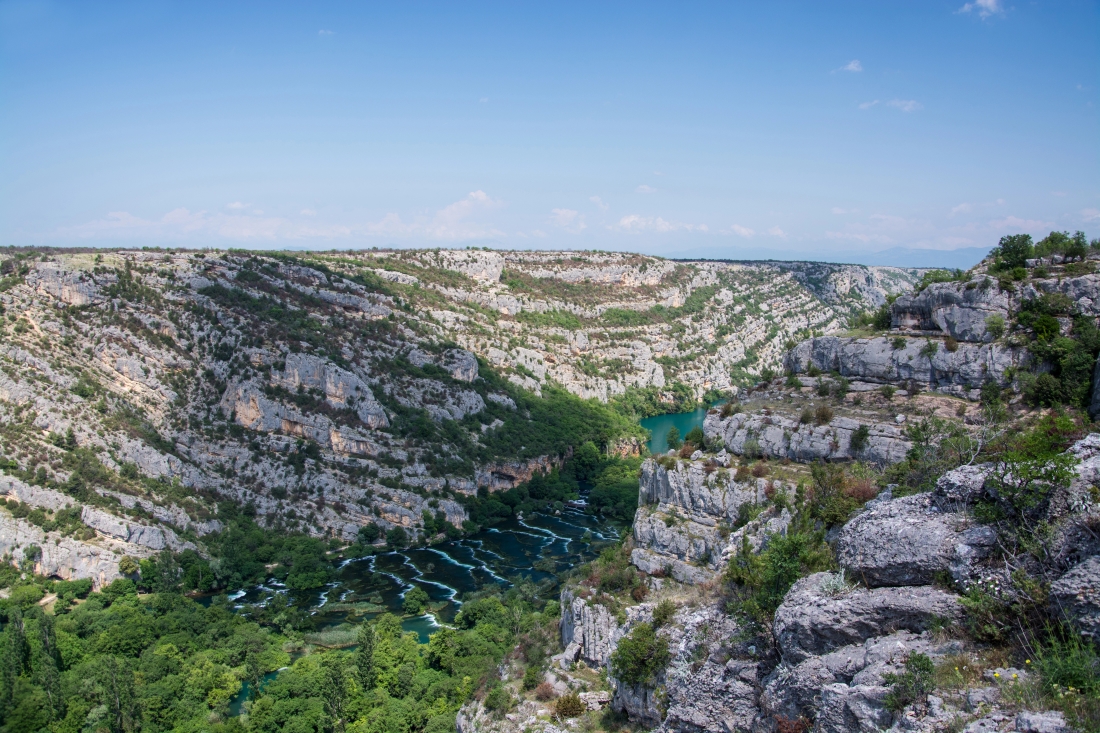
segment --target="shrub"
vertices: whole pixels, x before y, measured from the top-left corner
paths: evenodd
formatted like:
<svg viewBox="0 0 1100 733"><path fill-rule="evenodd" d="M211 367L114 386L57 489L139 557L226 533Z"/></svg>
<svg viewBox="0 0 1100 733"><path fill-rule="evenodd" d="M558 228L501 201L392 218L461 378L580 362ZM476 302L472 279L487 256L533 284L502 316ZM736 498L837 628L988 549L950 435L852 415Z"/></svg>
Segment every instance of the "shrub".
<svg viewBox="0 0 1100 733"><path fill-rule="evenodd" d="M819 379L816 385L815 391L818 396L824 397L828 397L830 391L828 383L821 379Z"/></svg>
<svg viewBox="0 0 1100 733"><path fill-rule="evenodd" d="M648 594L648 590L647 586L643 584L639 584L632 589L631 594L632 599L638 602L642 602Z"/></svg>
<svg viewBox="0 0 1100 733"><path fill-rule="evenodd" d="M676 609L674 603L669 599L664 599L657 604L653 611L653 625L658 628L668 623L674 616Z"/></svg>
<svg viewBox="0 0 1100 733"><path fill-rule="evenodd" d="M720 408L720 417L727 418L739 412L741 408L739 402L731 400L722 404Z"/></svg>
<svg viewBox="0 0 1100 733"><path fill-rule="evenodd" d="M671 660L667 640L658 636L652 624L640 623L629 635L622 638L611 656L612 669L617 678L633 686L651 684L659 673Z"/></svg>
<svg viewBox="0 0 1100 733"><path fill-rule="evenodd" d="M891 339L891 346L893 350L900 350L905 348L907 341L904 337L898 336Z"/></svg>
<svg viewBox="0 0 1100 733"><path fill-rule="evenodd" d="M989 333L993 340L997 340L1004 336L1006 324L1004 317L998 314L990 314L985 320L986 331Z"/></svg>
<svg viewBox="0 0 1100 733"><path fill-rule="evenodd" d="M488 693L485 698L485 706L488 710L496 712L504 711L508 709L512 706L512 696L506 688L498 683Z"/></svg>
<svg viewBox="0 0 1100 733"><path fill-rule="evenodd" d="M535 695L536 699L545 702L553 699L555 695L554 687L548 682L540 682L535 688Z"/></svg>
<svg viewBox="0 0 1100 733"><path fill-rule="evenodd" d="M897 389L892 385L884 385L880 388L880 392L887 401L891 401Z"/></svg>
<svg viewBox="0 0 1100 733"><path fill-rule="evenodd" d="M120 560L118 564L118 569L121 574L126 575L133 575L140 572L140 567L135 559L125 554Z"/></svg>
<svg viewBox="0 0 1100 733"><path fill-rule="evenodd" d="M867 443L869 436L869 426L861 424L852 434L850 440L850 448L852 452L858 452L863 450Z"/></svg>
<svg viewBox="0 0 1100 733"><path fill-rule="evenodd" d="M932 661L927 655L919 653L910 653L905 662L905 672L901 674L888 673L884 677L885 683L892 686L891 692L885 698L886 707L890 710L896 712L915 702L923 702L927 696L934 688L934 679L935 669Z"/></svg>
<svg viewBox="0 0 1100 733"><path fill-rule="evenodd" d="M832 387L831 391L832 395L838 399L843 399L848 393L850 389L850 381L844 377L838 377Z"/></svg>
<svg viewBox="0 0 1100 733"><path fill-rule="evenodd" d="M946 351L953 353L958 350L959 342L953 336L947 336L944 342L944 347Z"/></svg>
<svg viewBox="0 0 1100 733"><path fill-rule="evenodd" d="M558 698L554 701L553 710L556 716L560 718L571 718L581 716L587 709L587 705L581 700L576 692L571 692Z"/></svg>
<svg viewBox="0 0 1100 733"><path fill-rule="evenodd" d="M987 381L980 387L980 404L986 407L1000 404L1001 400L1001 388L995 382Z"/></svg>
<svg viewBox="0 0 1100 733"><path fill-rule="evenodd" d="M932 358L938 353L939 347L937 343L929 339L921 348L919 353L921 357Z"/></svg>
<svg viewBox="0 0 1100 733"><path fill-rule="evenodd" d="M742 482L748 480L751 474L750 469L746 466L742 465L737 468L734 477L736 481Z"/></svg>
<svg viewBox="0 0 1100 733"><path fill-rule="evenodd" d="M526 669L524 673L522 684L524 690L528 691L537 689L541 683L543 675L537 665L531 664Z"/></svg>
<svg viewBox="0 0 1100 733"><path fill-rule="evenodd" d="M704 444L704 434L702 429L700 426L696 426L689 431L684 438L684 442L692 444L696 448L701 448Z"/></svg>
<svg viewBox="0 0 1100 733"><path fill-rule="evenodd" d="M813 410L807 406L802 411L799 420L800 424L810 424L813 420Z"/></svg>
<svg viewBox="0 0 1100 733"><path fill-rule="evenodd" d="M826 404L821 404L816 408L814 417L816 425L824 425L830 422L834 418L834 413L831 407Z"/></svg>

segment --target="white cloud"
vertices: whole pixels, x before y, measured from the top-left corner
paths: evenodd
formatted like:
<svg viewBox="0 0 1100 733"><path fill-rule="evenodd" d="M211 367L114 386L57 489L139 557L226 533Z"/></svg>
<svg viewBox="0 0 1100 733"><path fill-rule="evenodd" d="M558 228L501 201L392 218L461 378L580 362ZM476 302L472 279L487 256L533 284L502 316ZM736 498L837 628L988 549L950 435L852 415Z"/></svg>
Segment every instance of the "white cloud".
<svg viewBox="0 0 1100 733"><path fill-rule="evenodd" d="M852 72L863 72L863 67L858 59L854 59L840 69L843 71Z"/></svg>
<svg viewBox="0 0 1100 733"><path fill-rule="evenodd" d="M737 235L746 238L750 238L754 236L756 232L752 229L735 224L731 226L731 231Z"/></svg>
<svg viewBox="0 0 1100 733"><path fill-rule="evenodd" d="M988 225L995 230L1028 230L1035 231L1054 227L1054 223L1033 219L1023 219L1013 216L1008 216L1002 219L991 220Z"/></svg>
<svg viewBox="0 0 1100 733"><path fill-rule="evenodd" d="M1100 220L1100 210L1093 208L1087 208L1080 211L1081 215L1085 221L1093 221Z"/></svg>
<svg viewBox="0 0 1100 733"><path fill-rule="evenodd" d="M846 209L839 207L832 207L831 212L836 215L841 215L854 213L858 212L858 209Z"/></svg>
<svg viewBox="0 0 1100 733"><path fill-rule="evenodd" d="M233 202L226 205L226 208L233 210L241 210L251 205L250 204L237 201L238 202Z"/></svg>
<svg viewBox="0 0 1100 733"><path fill-rule="evenodd" d="M557 226L562 228L571 233L578 233L588 227L584 221L584 217L575 210L560 208L552 209L551 221Z"/></svg>
<svg viewBox="0 0 1100 733"><path fill-rule="evenodd" d="M977 12L982 19L986 18L996 14L1002 14L1004 10L1000 0L974 0L963 5L956 13L964 13Z"/></svg>
<svg viewBox="0 0 1100 733"><path fill-rule="evenodd" d="M316 216L316 211L312 209L307 208L300 211L300 215L307 216Z"/></svg>
<svg viewBox="0 0 1100 733"><path fill-rule="evenodd" d="M606 211L610 206L604 202L599 195L594 195L589 198L590 201L594 203L602 210Z"/></svg>
<svg viewBox="0 0 1100 733"><path fill-rule="evenodd" d="M879 100L873 100L875 101L865 102L858 105L859 109L868 109L873 107L879 104Z"/></svg>
<svg viewBox="0 0 1100 733"><path fill-rule="evenodd" d="M909 113L922 109L923 107L920 103L914 100L905 100L896 99L886 102L887 105L898 109L904 112Z"/></svg>
<svg viewBox="0 0 1100 733"><path fill-rule="evenodd" d="M773 226L764 232L769 235L782 238L786 238L787 234L778 226Z"/></svg>
<svg viewBox="0 0 1100 733"><path fill-rule="evenodd" d="M636 232L651 231L662 233L677 231L692 231L705 232L710 230L705 224L694 224L679 222L671 222L659 217L644 217L640 215L633 214L622 217L616 226L610 228L628 232Z"/></svg>
<svg viewBox="0 0 1100 733"><path fill-rule="evenodd" d="M318 35L323 36L333 35L335 31L324 29L318 31Z"/></svg>
<svg viewBox="0 0 1100 733"><path fill-rule="evenodd" d="M963 202L958 205L954 207L950 210L950 214L953 216L957 214L964 213L969 213L973 208L970 203Z"/></svg>
<svg viewBox="0 0 1100 733"><path fill-rule="evenodd" d="M636 192L646 194L654 193L658 190L645 184L641 184L636 188Z"/></svg>

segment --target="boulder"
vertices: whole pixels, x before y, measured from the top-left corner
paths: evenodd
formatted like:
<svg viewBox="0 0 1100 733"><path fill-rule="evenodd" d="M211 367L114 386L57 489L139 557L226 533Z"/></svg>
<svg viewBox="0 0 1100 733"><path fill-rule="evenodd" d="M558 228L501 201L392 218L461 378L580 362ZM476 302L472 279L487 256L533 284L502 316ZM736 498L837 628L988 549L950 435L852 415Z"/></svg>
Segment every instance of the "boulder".
<svg viewBox="0 0 1100 733"><path fill-rule="evenodd" d="M937 480L936 487L932 494L932 500L939 508L947 510L960 510L981 498L985 491L985 483L992 469L992 464L962 466L945 473Z"/></svg>
<svg viewBox="0 0 1100 733"><path fill-rule="evenodd" d="M817 702L825 686L837 683L877 686L882 685L886 674L902 672L906 658L911 653L922 653L935 657L960 650L963 646L959 642L934 643L928 634L917 635L905 630L887 636L871 638L862 644L846 646L819 657L811 657L794 666L780 665L766 680L761 696L761 708L770 715L796 719L801 716L812 719L816 713Z"/></svg>
<svg viewBox="0 0 1100 733"><path fill-rule="evenodd" d="M1063 713L1056 711L1035 712L1029 711L1023 711L1017 714L1015 722L1015 728L1018 733L1070 733L1071 729L1066 723Z"/></svg>
<svg viewBox="0 0 1100 733"><path fill-rule="evenodd" d="M941 622L958 619L961 611L957 596L930 586L907 587L857 588L840 595L831 595L822 588L823 581L830 577L830 573L816 573L797 581L775 613L773 631L784 661L791 667L813 656L819 656L844 646L860 643L871 637L884 636L899 630L919 632L928 628L934 620Z"/></svg>
<svg viewBox="0 0 1100 733"><path fill-rule="evenodd" d="M1100 640L1100 554L1089 558L1066 572L1051 585L1051 600L1064 616L1084 635Z"/></svg>
<svg viewBox="0 0 1100 733"><path fill-rule="evenodd" d="M840 683L825 686L821 691L814 733L879 733L891 726L892 715L885 705L885 699L890 690L882 686L851 686Z"/></svg>
<svg viewBox="0 0 1100 733"><path fill-rule="evenodd" d="M1092 395L1088 410L1090 417L1094 420L1100 420L1100 356L1099 354L1094 371L1092 382Z"/></svg>
<svg viewBox="0 0 1100 733"><path fill-rule="evenodd" d="M890 586L915 586L931 584L939 573L948 572L958 583L972 578L975 563L988 556L997 543L997 533L990 527L973 523L962 513L944 513L935 508L928 493L891 500L871 502L864 511L849 521L841 530L836 546L837 557L840 564L851 576L871 587Z"/></svg>

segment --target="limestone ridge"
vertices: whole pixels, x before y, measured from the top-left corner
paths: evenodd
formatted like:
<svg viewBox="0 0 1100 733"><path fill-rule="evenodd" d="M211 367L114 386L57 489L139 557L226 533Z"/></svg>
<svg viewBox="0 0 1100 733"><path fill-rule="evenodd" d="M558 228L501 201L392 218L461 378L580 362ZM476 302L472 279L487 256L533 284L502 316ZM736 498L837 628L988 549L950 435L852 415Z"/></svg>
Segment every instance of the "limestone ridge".
<svg viewBox="0 0 1100 733"><path fill-rule="evenodd" d="M639 255L468 251L384 251L292 257L254 253L97 251L13 252L0 260L0 455L3 498L52 513L76 503L83 529L45 535L24 517L10 517L3 550L18 560L29 544L44 547L39 572L110 582L120 553L140 558L161 549L203 548L202 535L220 529L216 504L227 499L255 509L257 520L352 539L366 522L416 531L426 510L460 526L467 517L457 495L511 487L561 463L565 455L500 455L477 463L443 437L413 442L394 436L394 420L421 412L437 426L457 425L475 449L518 404L478 374L486 366L536 394L553 382L580 396L607 400L635 387L685 386L697 398L710 390L732 389L731 368L748 375L778 365L785 339L842 328L855 303L868 308L912 285L920 271L830 267L836 286L810 288L791 271L774 264L678 263ZM90 486L95 498L78 501L60 489L74 482ZM620 443L607 449L637 453L638 443Z"/></svg>

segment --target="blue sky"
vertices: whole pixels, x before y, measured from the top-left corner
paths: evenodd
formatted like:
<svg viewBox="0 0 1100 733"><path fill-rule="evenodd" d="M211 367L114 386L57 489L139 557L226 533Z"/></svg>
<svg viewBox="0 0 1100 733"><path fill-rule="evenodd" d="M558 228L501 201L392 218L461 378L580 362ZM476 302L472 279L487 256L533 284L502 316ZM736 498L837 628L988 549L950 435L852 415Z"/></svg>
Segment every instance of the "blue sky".
<svg viewBox="0 0 1100 733"><path fill-rule="evenodd" d="M1100 237L1100 31L1100 2L920 2L706 4L702 3L154 3L0 2L0 244L216 246L309 248L410 246L552 248L628 250L672 256L866 258L876 251L904 259L905 249L988 249L1005 233L1079 229Z"/></svg>

